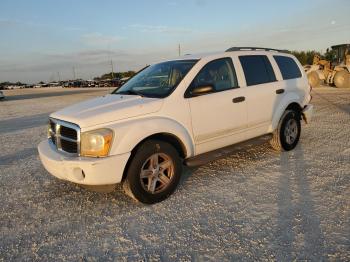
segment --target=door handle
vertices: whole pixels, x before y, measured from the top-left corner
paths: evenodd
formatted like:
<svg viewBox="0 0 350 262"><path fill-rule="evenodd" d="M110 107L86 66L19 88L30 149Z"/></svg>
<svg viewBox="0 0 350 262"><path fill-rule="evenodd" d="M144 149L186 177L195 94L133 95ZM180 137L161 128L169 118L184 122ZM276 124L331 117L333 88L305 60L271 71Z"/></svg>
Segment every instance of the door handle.
<svg viewBox="0 0 350 262"><path fill-rule="evenodd" d="M242 96L240 97L233 98L232 102L235 103L239 103L245 101L245 97Z"/></svg>
<svg viewBox="0 0 350 262"><path fill-rule="evenodd" d="M281 94L285 92L285 90L283 89L278 89L277 91L276 89L276 94Z"/></svg>

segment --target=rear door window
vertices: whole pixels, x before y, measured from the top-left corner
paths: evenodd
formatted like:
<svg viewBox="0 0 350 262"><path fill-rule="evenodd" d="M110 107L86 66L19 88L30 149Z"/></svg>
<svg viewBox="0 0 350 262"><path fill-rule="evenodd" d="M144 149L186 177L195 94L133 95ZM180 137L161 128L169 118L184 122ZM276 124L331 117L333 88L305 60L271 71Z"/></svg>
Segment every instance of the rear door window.
<svg viewBox="0 0 350 262"><path fill-rule="evenodd" d="M301 72L298 66L294 60L292 58L284 56L274 56L274 58L281 72L282 76L284 80L299 78L302 76Z"/></svg>
<svg viewBox="0 0 350 262"><path fill-rule="evenodd" d="M239 59L241 63L245 76L248 87L249 86L267 83L276 81L276 78L273 69L269 60L267 56L261 55L249 55L245 56L240 56Z"/></svg>

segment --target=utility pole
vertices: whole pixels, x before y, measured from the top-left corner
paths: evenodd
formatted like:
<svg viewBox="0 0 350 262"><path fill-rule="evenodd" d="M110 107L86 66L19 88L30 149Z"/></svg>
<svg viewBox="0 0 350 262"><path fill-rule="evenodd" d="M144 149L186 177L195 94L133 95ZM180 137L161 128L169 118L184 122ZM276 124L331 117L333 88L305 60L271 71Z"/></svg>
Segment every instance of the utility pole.
<svg viewBox="0 0 350 262"><path fill-rule="evenodd" d="M48 81L49 82L53 82L55 77L55 75L56 74L52 73Z"/></svg>
<svg viewBox="0 0 350 262"><path fill-rule="evenodd" d="M112 75L112 79L114 79L114 73L113 60L111 60L111 69Z"/></svg>
<svg viewBox="0 0 350 262"><path fill-rule="evenodd" d="M60 73L61 72L57 72L58 80L58 82L61 82Z"/></svg>
<svg viewBox="0 0 350 262"><path fill-rule="evenodd" d="M181 56L181 45L179 43L178 48L178 55Z"/></svg>
<svg viewBox="0 0 350 262"><path fill-rule="evenodd" d="M73 68L73 80L76 80L76 75L75 66L73 66L72 70Z"/></svg>

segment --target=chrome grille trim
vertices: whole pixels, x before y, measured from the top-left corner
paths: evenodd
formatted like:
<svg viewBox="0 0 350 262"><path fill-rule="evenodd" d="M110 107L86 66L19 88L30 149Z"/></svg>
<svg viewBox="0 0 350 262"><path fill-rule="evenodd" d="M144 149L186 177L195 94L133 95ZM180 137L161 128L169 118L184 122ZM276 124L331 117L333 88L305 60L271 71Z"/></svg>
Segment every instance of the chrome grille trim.
<svg viewBox="0 0 350 262"><path fill-rule="evenodd" d="M63 153L69 156L80 156L80 128L78 125L64 121L53 118L49 118L49 125L48 138L51 145L55 147L58 151ZM77 153L73 153L69 152L63 150L61 142L63 140L71 142L78 144L77 145ZM60 133L61 126L63 126L72 129L76 131L77 139L73 139L62 135ZM53 137L55 141L54 143L53 141ZM54 129L53 131L53 127L54 125Z"/></svg>

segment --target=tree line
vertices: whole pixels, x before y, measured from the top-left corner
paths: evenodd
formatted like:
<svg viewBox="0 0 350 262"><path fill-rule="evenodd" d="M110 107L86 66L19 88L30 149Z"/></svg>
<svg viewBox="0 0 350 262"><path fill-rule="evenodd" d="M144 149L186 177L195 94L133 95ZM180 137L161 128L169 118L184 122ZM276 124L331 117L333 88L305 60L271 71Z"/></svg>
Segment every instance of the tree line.
<svg viewBox="0 0 350 262"><path fill-rule="evenodd" d="M121 72L111 72L104 74L99 77L95 77L94 79L95 81L99 81L109 79L121 79L126 77L130 77L134 76L136 72L129 70L131 71Z"/></svg>
<svg viewBox="0 0 350 262"><path fill-rule="evenodd" d="M292 51L291 54L293 54L299 61L302 65L311 65L313 62L314 55L319 55L323 58L329 61L333 61L333 60L335 56L335 52L336 51L327 49L327 51L323 54L314 50L304 51Z"/></svg>

